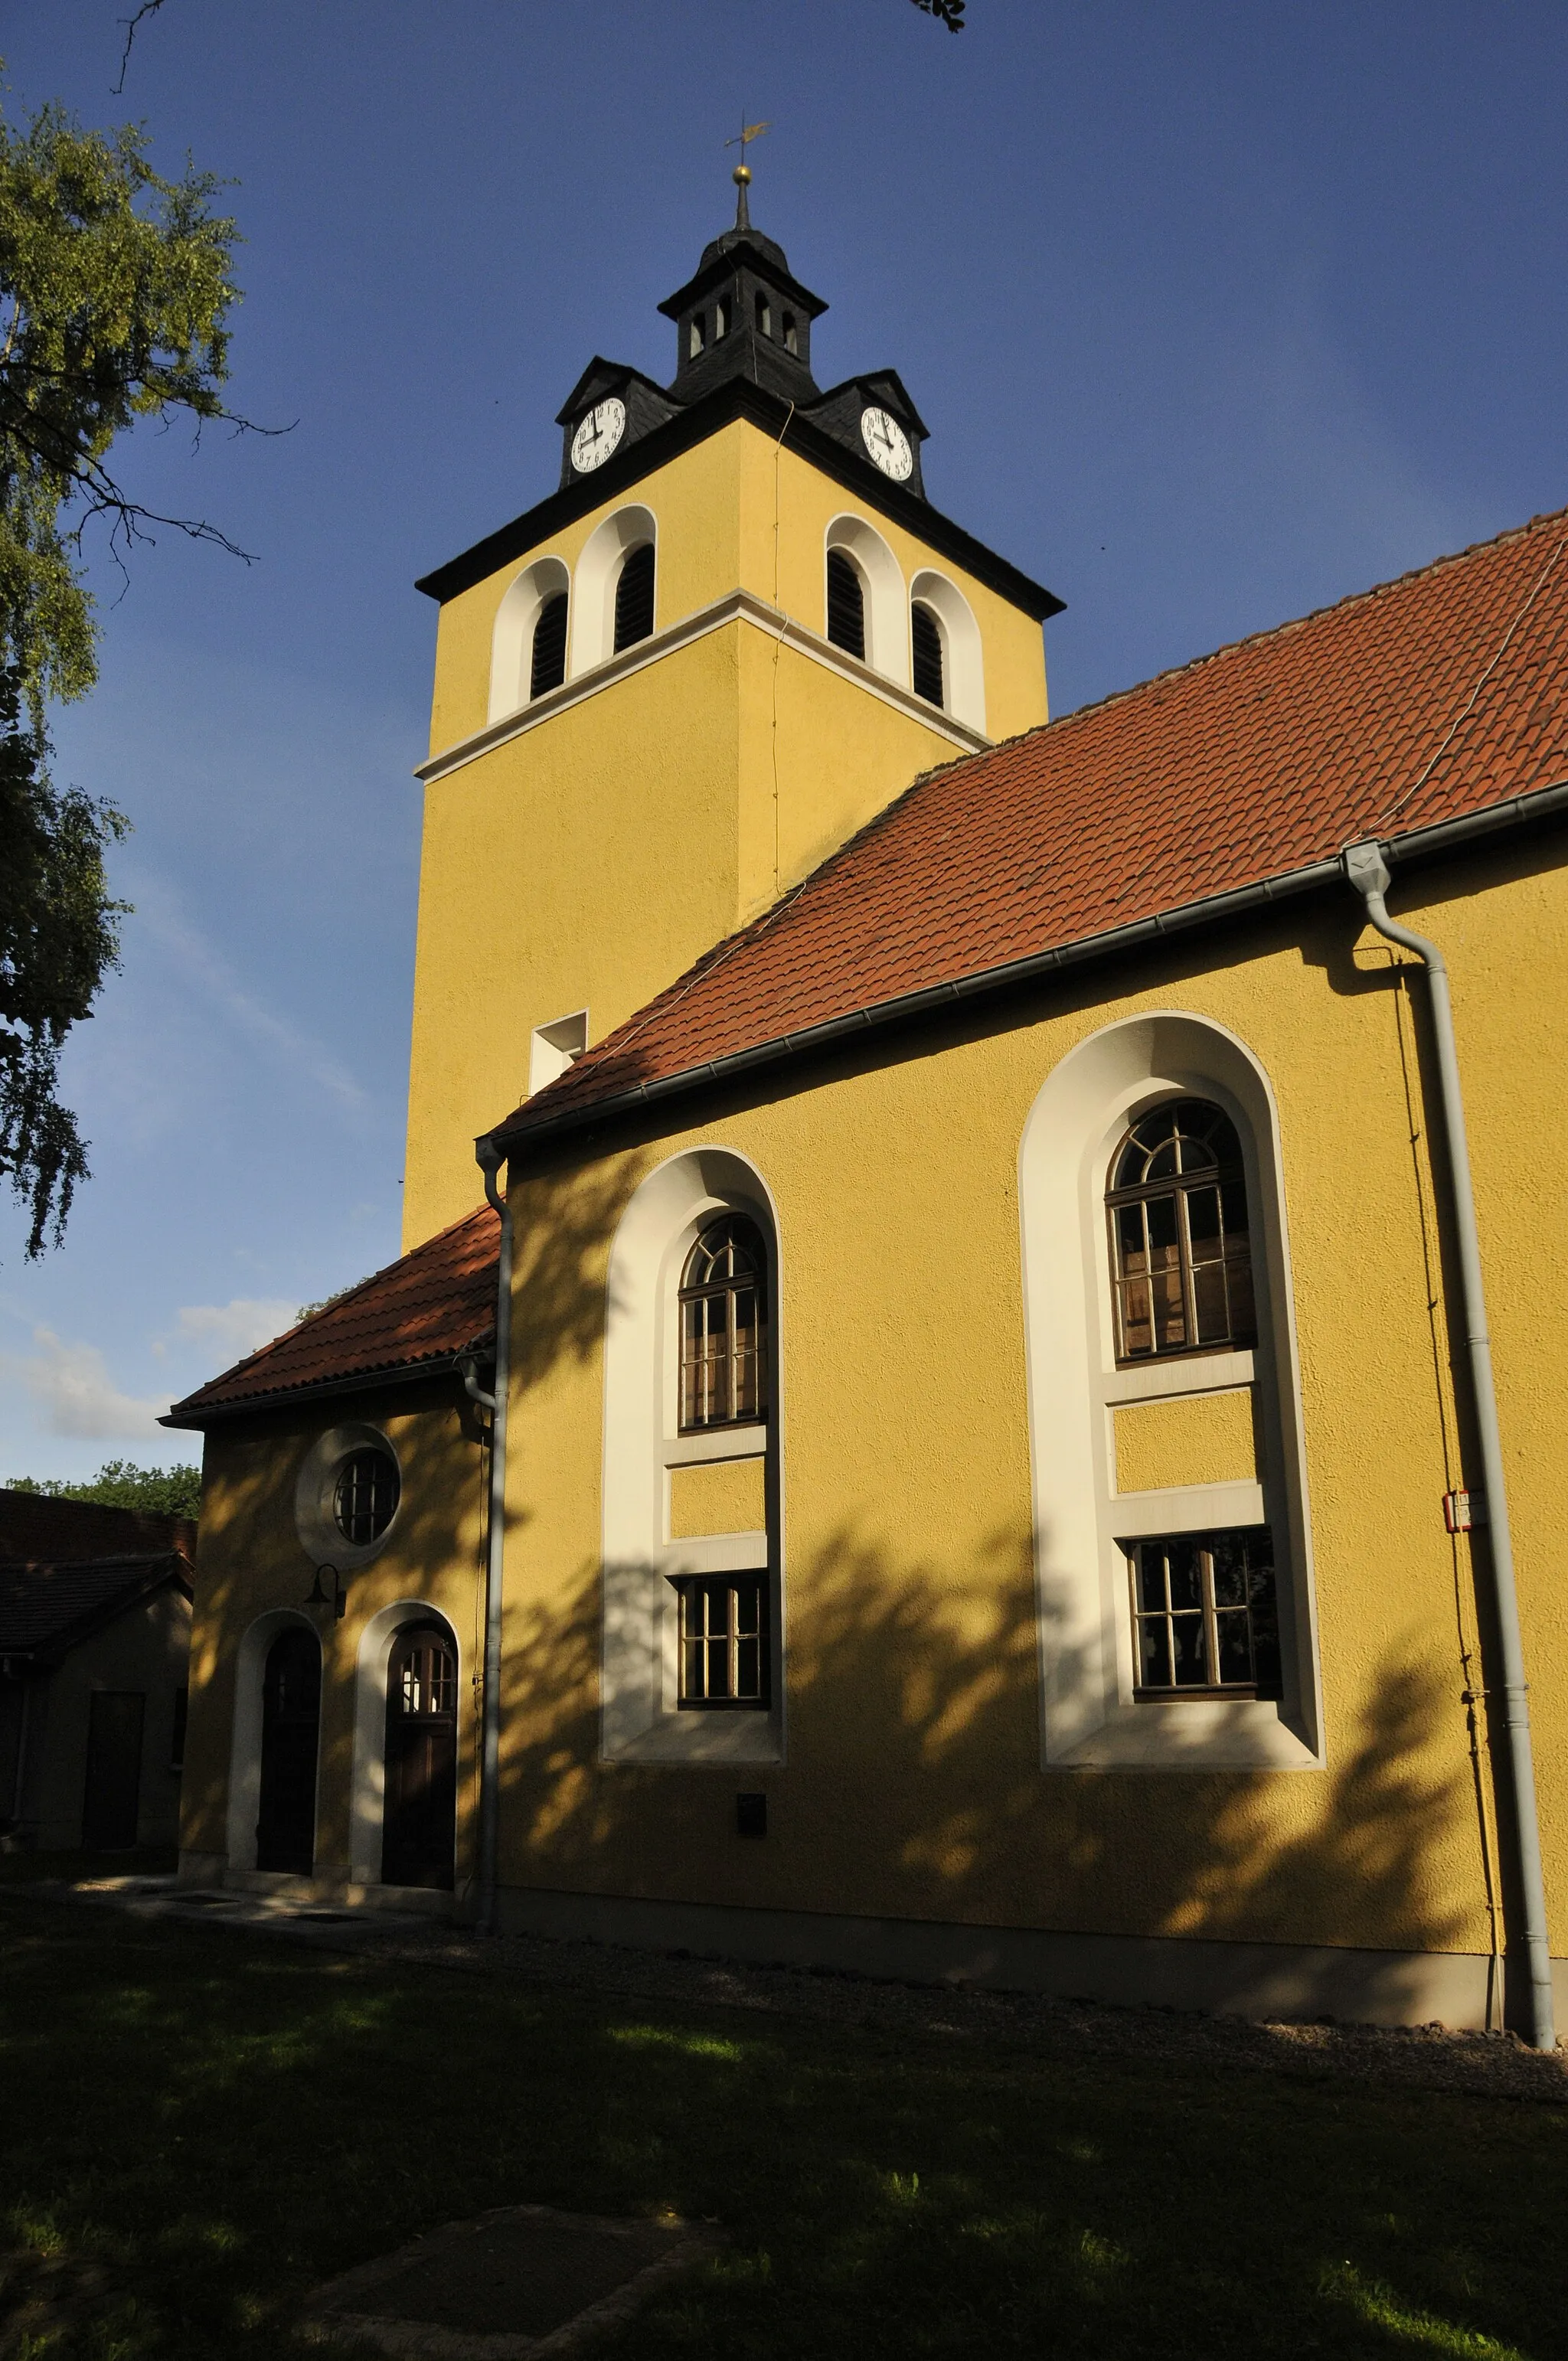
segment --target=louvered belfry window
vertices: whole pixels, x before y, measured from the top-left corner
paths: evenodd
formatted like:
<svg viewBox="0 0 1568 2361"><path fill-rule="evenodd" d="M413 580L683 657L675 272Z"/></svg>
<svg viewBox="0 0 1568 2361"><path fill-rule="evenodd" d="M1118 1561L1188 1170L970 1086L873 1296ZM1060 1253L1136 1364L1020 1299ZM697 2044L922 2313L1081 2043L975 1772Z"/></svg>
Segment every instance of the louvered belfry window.
<svg viewBox="0 0 1568 2361"><path fill-rule="evenodd" d="M940 628L930 607L917 600L911 608L911 642L913 686L916 695L939 708L945 706L944 653Z"/></svg>
<svg viewBox="0 0 1568 2361"><path fill-rule="evenodd" d="M766 1257L761 1233L750 1217L732 1213L710 1224L703 1231L687 1257L680 1294L680 1423L683 1433L761 1420L766 1409Z"/></svg>
<svg viewBox="0 0 1568 2361"><path fill-rule="evenodd" d="M545 599L541 606L534 624L531 664L530 697L535 698L560 686L565 681L568 613L568 592L561 591Z"/></svg>
<svg viewBox="0 0 1568 2361"><path fill-rule="evenodd" d="M1169 1101L1143 1117L1129 1132L1113 1162L1107 1196L1119 1362L1124 1364L1154 1356L1252 1345L1256 1335L1246 1190L1240 1143L1233 1121L1216 1105L1192 1098Z"/></svg>
<svg viewBox="0 0 1568 2361"><path fill-rule="evenodd" d="M828 551L827 561L827 601L828 640L862 661L865 656L864 599L861 575L851 560L838 549Z"/></svg>
<svg viewBox="0 0 1568 2361"><path fill-rule="evenodd" d="M651 542L635 547L625 558L616 584L613 649L617 653L652 635L654 627L655 552Z"/></svg>

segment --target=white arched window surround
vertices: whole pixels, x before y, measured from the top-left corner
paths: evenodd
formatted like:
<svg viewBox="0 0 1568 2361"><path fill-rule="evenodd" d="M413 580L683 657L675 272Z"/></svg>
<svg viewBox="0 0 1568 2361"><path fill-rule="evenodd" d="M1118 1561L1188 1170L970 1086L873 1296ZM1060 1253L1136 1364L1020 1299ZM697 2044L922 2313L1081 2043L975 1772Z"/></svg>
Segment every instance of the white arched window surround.
<svg viewBox="0 0 1568 2361"><path fill-rule="evenodd" d="M731 1149L705 1146L674 1155L647 1176L630 1200L616 1231L608 1270L604 1397L602 1751L607 1759L732 1764L784 1760L785 1681L782 1558L783 1374L777 1219L771 1194L754 1166ZM724 1212L743 1212L758 1223L769 1257L771 1407L767 1423L683 1436L678 1432L678 1293L685 1259L702 1227ZM680 1711L677 1705L678 1599L670 1576L764 1567L769 1571L773 1703L767 1711L718 1713ZM668 1539L671 1469L735 1458L763 1459L767 1532Z"/></svg>
<svg viewBox="0 0 1568 2361"><path fill-rule="evenodd" d="M463 1648L448 1618L427 1601L405 1598L383 1609L367 1621L360 1637L356 1667L355 1719L351 1796L351 1873L355 1884L381 1884L388 1668L397 1633L414 1622L440 1625L457 1655L459 1715L458 1758L460 1767L468 1737L465 1718L466 1672ZM432 1889L431 1909L445 1909L449 1897Z"/></svg>
<svg viewBox="0 0 1568 2361"><path fill-rule="evenodd" d="M938 622L943 648L945 709L981 733L985 731L985 702L982 652L980 627L965 597L948 577L927 569L916 574L910 587L910 607L918 601L931 610Z"/></svg>
<svg viewBox="0 0 1568 2361"><path fill-rule="evenodd" d="M616 587L624 560L634 549L648 544L655 550L655 631L659 591L657 557L658 526L653 511L642 505L630 505L603 519L589 536L576 562L574 577L568 679L575 679L609 660L614 652L614 617Z"/></svg>
<svg viewBox="0 0 1568 2361"><path fill-rule="evenodd" d="M1080 1043L1052 1071L1029 1113L1020 1148L1020 1192L1045 1768L1119 1766L1162 1770L1321 1765L1321 1726L1299 1394L1277 1116L1265 1069L1237 1036L1210 1018L1165 1011L1117 1022ZM1116 1369L1104 1198L1109 1163L1131 1122L1171 1096L1195 1096L1221 1104L1238 1127L1245 1169L1258 1312L1257 1345ZM1285 1682L1283 1700L1134 1701L1127 1556L1120 1543L1142 1533L1224 1527L1267 1521L1274 1536ZM1255 1388L1264 1451L1260 1483L1210 1484L1169 1492L1117 1493L1113 1422L1116 1407L1241 1391Z"/></svg>
<svg viewBox="0 0 1568 2361"><path fill-rule="evenodd" d="M883 675L907 689L911 678L907 602L903 573L895 555L882 535L865 519L846 512L833 518L825 535L823 567L823 616L827 615L827 556L830 551L839 550L854 564L862 586L865 620L865 661Z"/></svg>
<svg viewBox="0 0 1568 2361"><path fill-rule="evenodd" d="M541 609L549 598L570 590L572 577L561 558L552 555L534 560L509 587L499 602L493 629L488 721L499 720L530 702L533 634Z"/></svg>
<svg viewBox="0 0 1568 2361"><path fill-rule="evenodd" d="M236 1661L227 1817L227 1861L230 1871L255 1872L260 1805L264 1685L267 1657L275 1640L286 1629L298 1625L309 1631L320 1645L321 1633L310 1617L296 1608L281 1608L263 1614L249 1625L240 1640ZM320 1730L319 1724L316 1804L318 1829L320 1814ZM324 1707L325 1661L323 1651L323 1698Z"/></svg>

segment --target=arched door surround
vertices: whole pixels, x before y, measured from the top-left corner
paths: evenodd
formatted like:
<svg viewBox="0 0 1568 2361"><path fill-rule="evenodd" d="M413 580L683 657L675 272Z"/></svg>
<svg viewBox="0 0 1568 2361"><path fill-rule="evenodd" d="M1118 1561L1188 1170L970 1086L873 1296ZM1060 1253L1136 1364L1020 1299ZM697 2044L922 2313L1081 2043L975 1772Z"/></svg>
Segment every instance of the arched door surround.
<svg viewBox="0 0 1568 2361"><path fill-rule="evenodd" d="M457 1652L444 1625L428 1620L402 1627L394 1639L388 1663L385 1730L382 1882L389 1884L451 1890L454 1882L456 1773Z"/></svg>
<svg viewBox="0 0 1568 2361"><path fill-rule="evenodd" d="M258 1808L256 1828L256 1868L310 1876L314 1865L316 1793L322 1683L322 1649L314 1632L302 1624L291 1624L278 1633L268 1651L263 1676Z"/></svg>

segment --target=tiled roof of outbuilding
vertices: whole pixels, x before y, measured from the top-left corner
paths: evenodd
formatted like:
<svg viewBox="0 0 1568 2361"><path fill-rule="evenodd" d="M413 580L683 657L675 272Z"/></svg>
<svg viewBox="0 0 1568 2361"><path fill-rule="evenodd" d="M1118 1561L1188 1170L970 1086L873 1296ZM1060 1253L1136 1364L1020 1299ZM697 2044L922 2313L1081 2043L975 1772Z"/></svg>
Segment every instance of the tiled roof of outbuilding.
<svg viewBox="0 0 1568 2361"><path fill-rule="evenodd" d="M29 1655L68 1643L172 1576L189 1592L192 1572L188 1559L177 1550L159 1554L116 1556L77 1562L0 1564L0 1654Z"/></svg>
<svg viewBox="0 0 1568 2361"><path fill-rule="evenodd" d="M517 1142L570 1115L843 1017L1304 867L1366 834L1387 838L1476 811L1568 777L1568 512L1559 513L1203 659L923 777L783 900L703 960L497 1127L498 1139Z"/></svg>
<svg viewBox="0 0 1568 2361"><path fill-rule="evenodd" d="M174 1406L164 1423L199 1427L214 1414L277 1406L300 1392L352 1379L415 1375L422 1369L450 1366L455 1355L482 1350L493 1341L499 1240L498 1216L485 1204L350 1290Z"/></svg>
<svg viewBox="0 0 1568 2361"><path fill-rule="evenodd" d="M0 1488L0 1561L66 1562L180 1549L190 1558L195 1554L195 1521L104 1503L75 1500L7 1487Z"/></svg>

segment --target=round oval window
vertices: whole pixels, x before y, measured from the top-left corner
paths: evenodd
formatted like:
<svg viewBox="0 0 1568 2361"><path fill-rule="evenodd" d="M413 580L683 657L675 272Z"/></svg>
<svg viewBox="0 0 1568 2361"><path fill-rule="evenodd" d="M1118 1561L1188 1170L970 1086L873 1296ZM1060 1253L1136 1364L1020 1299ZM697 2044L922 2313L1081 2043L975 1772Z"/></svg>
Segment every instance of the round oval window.
<svg viewBox="0 0 1568 2361"><path fill-rule="evenodd" d="M386 1530L398 1506L401 1488L398 1466L389 1452L372 1447L355 1451L343 1463L338 1473L334 1501L334 1521L342 1535L353 1545L363 1546L379 1538Z"/></svg>

